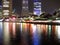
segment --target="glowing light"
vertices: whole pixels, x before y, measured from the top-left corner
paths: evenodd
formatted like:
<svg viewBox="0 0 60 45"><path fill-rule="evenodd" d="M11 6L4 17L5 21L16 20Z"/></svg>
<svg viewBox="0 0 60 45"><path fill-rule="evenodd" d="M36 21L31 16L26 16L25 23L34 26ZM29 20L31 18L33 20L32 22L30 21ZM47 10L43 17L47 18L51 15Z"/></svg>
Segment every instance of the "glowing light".
<svg viewBox="0 0 60 45"><path fill-rule="evenodd" d="M4 12L3 15L9 15L9 13L8 12Z"/></svg>
<svg viewBox="0 0 60 45"><path fill-rule="evenodd" d="M20 24L21 29L20 27L21 31L22 33L22 23L20 23Z"/></svg>
<svg viewBox="0 0 60 45"><path fill-rule="evenodd" d="M3 5L3 7L9 7L9 5Z"/></svg>
<svg viewBox="0 0 60 45"><path fill-rule="evenodd" d="M41 13L41 2L37 1L39 0L34 0L34 9L33 13L36 15L40 15Z"/></svg>
<svg viewBox="0 0 60 45"><path fill-rule="evenodd" d="M5 19L0 19L0 21L3 21Z"/></svg>
<svg viewBox="0 0 60 45"><path fill-rule="evenodd" d="M54 20L56 21L52 21L55 22L60 23L60 20Z"/></svg>
<svg viewBox="0 0 60 45"><path fill-rule="evenodd" d="M5 21L9 21L9 19L5 19Z"/></svg>
<svg viewBox="0 0 60 45"><path fill-rule="evenodd" d="M37 32L36 31L36 25L32 24L33 33Z"/></svg>
<svg viewBox="0 0 60 45"><path fill-rule="evenodd" d="M9 23L8 22L4 22L4 45L9 45L10 38L9 29Z"/></svg>
<svg viewBox="0 0 60 45"><path fill-rule="evenodd" d="M57 34L59 40L60 38L60 26L58 26L60 25L56 26L57 30Z"/></svg>
<svg viewBox="0 0 60 45"><path fill-rule="evenodd" d="M3 24L4 23L0 22L0 41L1 39L0 43L3 42L3 35L2 37L3 33Z"/></svg>
<svg viewBox="0 0 60 45"><path fill-rule="evenodd" d="M15 24L14 22L12 26L13 26L13 36L14 38L16 34L16 30L15 27L16 29Z"/></svg>
<svg viewBox="0 0 60 45"><path fill-rule="evenodd" d="M35 45L39 45L39 35L37 30L37 26L36 25L32 25L33 31L33 44Z"/></svg>
<svg viewBox="0 0 60 45"><path fill-rule="evenodd" d="M3 10L3 12L9 12L9 10Z"/></svg>
<svg viewBox="0 0 60 45"><path fill-rule="evenodd" d="M52 28L51 25L48 25L48 35L50 38Z"/></svg>

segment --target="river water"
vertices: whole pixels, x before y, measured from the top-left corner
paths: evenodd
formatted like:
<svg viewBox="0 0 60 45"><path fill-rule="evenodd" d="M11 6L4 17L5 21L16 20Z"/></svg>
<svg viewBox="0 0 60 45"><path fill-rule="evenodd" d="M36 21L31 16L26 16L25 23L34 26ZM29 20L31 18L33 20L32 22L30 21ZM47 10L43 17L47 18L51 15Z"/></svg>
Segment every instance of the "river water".
<svg viewBox="0 0 60 45"><path fill-rule="evenodd" d="M60 45L60 25L53 25L43 24L39 24L25 23L11 22L0 22L0 45Z"/></svg>

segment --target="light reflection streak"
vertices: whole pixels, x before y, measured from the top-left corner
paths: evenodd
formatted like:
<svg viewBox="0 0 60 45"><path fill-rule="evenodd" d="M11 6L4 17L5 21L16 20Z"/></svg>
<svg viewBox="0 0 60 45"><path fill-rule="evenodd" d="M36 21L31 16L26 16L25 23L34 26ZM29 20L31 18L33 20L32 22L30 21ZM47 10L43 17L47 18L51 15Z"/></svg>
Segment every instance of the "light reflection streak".
<svg viewBox="0 0 60 45"><path fill-rule="evenodd" d="M9 22L9 28L10 36L12 36L12 32L13 24L12 22Z"/></svg>
<svg viewBox="0 0 60 45"><path fill-rule="evenodd" d="M52 25L52 35L55 40L56 37L55 33L56 31L56 26L54 25Z"/></svg>
<svg viewBox="0 0 60 45"><path fill-rule="evenodd" d="M20 23L20 30L22 33L22 23Z"/></svg>
<svg viewBox="0 0 60 45"><path fill-rule="evenodd" d="M57 37L60 41L60 25L59 25L57 26L56 27L57 33Z"/></svg>
<svg viewBox="0 0 60 45"><path fill-rule="evenodd" d="M3 38L2 34L3 36L3 24L4 23L0 22L0 44L3 45L1 44L2 42Z"/></svg>
<svg viewBox="0 0 60 45"><path fill-rule="evenodd" d="M23 45L28 45L27 40L27 32L28 34L26 27L27 29L27 24L25 23L21 23L21 30L22 28L21 36L21 40L22 38L21 43Z"/></svg>
<svg viewBox="0 0 60 45"><path fill-rule="evenodd" d="M48 25L48 33L49 39L51 34L52 28L52 26L50 25Z"/></svg>
<svg viewBox="0 0 60 45"><path fill-rule="evenodd" d="M47 34L48 25L41 25L42 33L43 31L44 35L48 35Z"/></svg>
<svg viewBox="0 0 60 45"><path fill-rule="evenodd" d="M41 38L42 40L41 36L42 34L41 25L37 24L37 30L38 34L37 34L39 38L38 40L40 41L39 44L41 44Z"/></svg>
<svg viewBox="0 0 60 45"><path fill-rule="evenodd" d="M13 37L17 36L16 35L16 26L14 22L12 26L13 26Z"/></svg>
<svg viewBox="0 0 60 45"><path fill-rule="evenodd" d="M39 45L39 36L38 31L36 25L32 25L33 31L33 44L35 45Z"/></svg>
<svg viewBox="0 0 60 45"><path fill-rule="evenodd" d="M32 30L33 25L32 27L33 24L29 24L29 30L31 37L33 34L33 28Z"/></svg>
<svg viewBox="0 0 60 45"><path fill-rule="evenodd" d="M9 28L9 23L8 22L4 22L4 45L10 45L10 39Z"/></svg>

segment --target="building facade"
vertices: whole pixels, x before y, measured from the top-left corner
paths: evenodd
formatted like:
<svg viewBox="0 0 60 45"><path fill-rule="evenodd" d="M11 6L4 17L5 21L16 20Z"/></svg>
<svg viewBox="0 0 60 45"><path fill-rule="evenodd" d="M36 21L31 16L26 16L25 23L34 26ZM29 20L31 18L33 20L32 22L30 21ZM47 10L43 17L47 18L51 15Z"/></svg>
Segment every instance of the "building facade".
<svg viewBox="0 0 60 45"><path fill-rule="evenodd" d="M28 0L22 0L22 11L21 16L29 16L29 11L28 4Z"/></svg>
<svg viewBox="0 0 60 45"><path fill-rule="evenodd" d="M34 7L33 11L34 15L38 15L38 17L41 13L41 0L34 0L33 4L34 2Z"/></svg>
<svg viewBox="0 0 60 45"><path fill-rule="evenodd" d="M0 4L0 18L2 18L2 6Z"/></svg>
<svg viewBox="0 0 60 45"><path fill-rule="evenodd" d="M12 0L2 0L2 13L3 17L6 17L4 18L11 16L12 14Z"/></svg>

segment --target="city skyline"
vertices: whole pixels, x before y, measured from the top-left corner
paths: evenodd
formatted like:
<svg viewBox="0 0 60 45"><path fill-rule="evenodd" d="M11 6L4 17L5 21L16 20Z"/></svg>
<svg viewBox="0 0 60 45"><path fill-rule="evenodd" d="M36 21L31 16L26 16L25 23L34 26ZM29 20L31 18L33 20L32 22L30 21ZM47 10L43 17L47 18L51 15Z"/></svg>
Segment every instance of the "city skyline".
<svg viewBox="0 0 60 45"><path fill-rule="evenodd" d="M43 11L47 12L52 13L56 10L60 8L59 4L60 6L60 0L41 0L42 6L41 5L42 9L42 12L45 12ZM15 12L20 15L22 7L22 0L16 0L18 1L14 0L12 1L13 3L12 7L13 5L13 11L15 8ZM29 11L32 12L33 10L33 0L29 0ZM1 2L2 4L2 0L0 0L0 5L2 5ZM48 5L47 6L47 4L48 4Z"/></svg>
<svg viewBox="0 0 60 45"><path fill-rule="evenodd" d="M60 5L60 0L38 0L41 1L41 6L42 4L41 8L42 6L42 12L44 12L44 11L49 13L53 13L54 11L60 8L59 3ZM16 8L17 13L19 13L21 12L17 10L21 10L21 8L18 8L22 6L22 0L16 0L18 1L14 0L13 1L14 4L13 5L15 4L14 8L15 6ZM29 11L32 12L33 10L33 0L29 0ZM16 6L17 5L19 6Z"/></svg>

